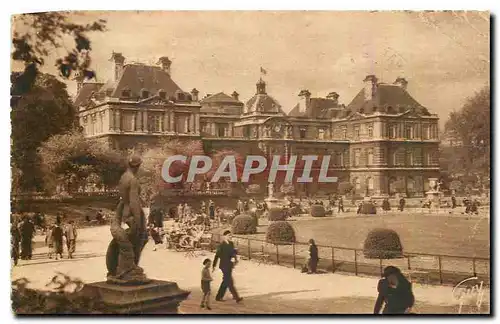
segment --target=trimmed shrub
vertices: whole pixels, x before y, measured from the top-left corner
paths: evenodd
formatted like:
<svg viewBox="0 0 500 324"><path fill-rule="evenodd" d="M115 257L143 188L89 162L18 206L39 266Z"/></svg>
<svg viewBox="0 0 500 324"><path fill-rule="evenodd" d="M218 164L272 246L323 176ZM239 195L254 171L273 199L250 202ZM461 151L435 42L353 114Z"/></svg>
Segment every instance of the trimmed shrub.
<svg viewBox="0 0 500 324"><path fill-rule="evenodd" d="M388 229L383 229L379 228L373 230L368 234L366 239L364 243L364 248L363 252L365 257L371 259L388 259L399 258L403 256L403 248L400 239L398 235L394 230Z"/></svg>
<svg viewBox="0 0 500 324"><path fill-rule="evenodd" d="M268 212L268 220L271 221L285 221L286 219L286 214L283 210L282 208L271 208Z"/></svg>
<svg viewBox="0 0 500 324"><path fill-rule="evenodd" d="M311 216L316 217L324 217L326 216L326 212L324 206L322 205L312 205L310 209Z"/></svg>
<svg viewBox="0 0 500 324"><path fill-rule="evenodd" d="M288 244L296 242L296 238L294 228L288 222L284 221L277 221L269 224L266 234L266 242L274 244Z"/></svg>
<svg viewBox="0 0 500 324"><path fill-rule="evenodd" d="M235 217L232 222L232 233L237 234L255 234L257 231L255 219L256 218L252 216L247 214L243 214Z"/></svg>
<svg viewBox="0 0 500 324"><path fill-rule="evenodd" d="M361 206L360 214L376 214L376 208L373 203L369 202L363 202Z"/></svg>

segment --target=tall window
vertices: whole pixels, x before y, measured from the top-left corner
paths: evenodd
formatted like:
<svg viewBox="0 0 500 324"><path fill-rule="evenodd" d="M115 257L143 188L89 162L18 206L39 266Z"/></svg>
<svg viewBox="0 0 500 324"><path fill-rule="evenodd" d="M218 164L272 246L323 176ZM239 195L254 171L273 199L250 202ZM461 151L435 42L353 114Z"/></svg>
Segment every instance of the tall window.
<svg viewBox="0 0 500 324"><path fill-rule="evenodd" d="M415 163L415 158L413 149L410 149L408 152L408 160L407 158L408 164L409 166L413 166Z"/></svg>
<svg viewBox="0 0 500 324"><path fill-rule="evenodd" d="M422 139L426 140L430 139L430 128L428 124L423 124L422 127Z"/></svg>
<svg viewBox="0 0 500 324"><path fill-rule="evenodd" d="M367 126L367 132L368 138L373 138L373 123L369 123Z"/></svg>
<svg viewBox="0 0 500 324"><path fill-rule="evenodd" d="M323 128L319 128L318 131L318 139L320 140L324 140L325 138L325 130Z"/></svg>
<svg viewBox="0 0 500 324"><path fill-rule="evenodd" d="M398 160L397 155L398 157L398 153L399 152L395 151L393 153L392 151L391 161L393 166L394 166L398 164Z"/></svg>
<svg viewBox="0 0 500 324"><path fill-rule="evenodd" d="M397 138L397 125L393 124L390 124L389 127L389 138L393 139Z"/></svg>
<svg viewBox="0 0 500 324"><path fill-rule="evenodd" d="M355 178L354 181L354 183L356 191L362 190L361 189L361 182L360 178Z"/></svg>
<svg viewBox="0 0 500 324"><path fill-rule="evenodd" d="M374 190L374 181L372 177L368 177L366 182L367 184L367 189L370 191Z"/></svg>
<svg viewBox="0 0 500 324"><path fill-rule="evenodd" d="M345 125L341 126L341 138L342 140L346 140L347 138L347 127L348 126Z"/></svg>
<svg viewBox="0 0 500 324"><path fill-rule="evenodd" d="M149 127L150 131L155 132L161 132L162 130L162 116L159 114L155 114L151 116Z"/></svg>
<svg viewBox="0 0 500 324"><path fill-rule="evenodd" d="M354 152L354 166L359 166L360 162L360 160L361 150L359 149L355 149Z"/></svg>
<svg viewBox="0 0 500 324"><path fill-rule="evenodd" d="M353 133L354 139L359 139L360 137L360 125L354 125L354 135Z"/></svg>
<svg viewBox="0 0 500 324"><path fill-rule="evenodd" d="M217 124L217 136L220 137L225 137L229 136L229 128L227 124Z"/></svg>
<svg viewBox="0 0 500 324"><path fill-rule="evenodd" d="M373 165L374 163L373 150L371 149L369 149L367 153L367 165Z"/></svg>
<svg viewBox="0 0 500 324"><path fill-rule="evenodd" d="M344 161L342 152L338 152L337 155L336 159L337 161L336 165L343 167L344 165Z"/></svg>
<svg viewBox="0 0 500 324"><path fill-rule="evenodd" d="M405 135L406 139L413 139L414 137L414 126L412 125L406 125L405 131L406 129L406 133Z"/></svg>
<svg viewBox="0 0 500 324"><path fill-rule="evenodd" d="M128 131L130 132L135 130L135 113L129 112L122 112L122 130L124 131Z"/></svg>

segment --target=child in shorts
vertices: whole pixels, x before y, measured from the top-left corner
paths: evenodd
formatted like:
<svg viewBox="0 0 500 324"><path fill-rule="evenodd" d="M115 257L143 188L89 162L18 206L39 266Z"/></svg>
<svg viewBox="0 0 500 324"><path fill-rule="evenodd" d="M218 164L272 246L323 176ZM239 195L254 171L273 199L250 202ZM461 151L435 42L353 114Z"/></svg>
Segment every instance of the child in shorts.
<svg viewBox="0 0 500 324"><path fill-rule="evenodd" d="M209 310L211 310L210 304L210 300L211 284L212 279L210 271L211 264L211 260L208 258L203 261L203 265L201 281L201 286L203 294L201 305L201 308L205 308L205 307Z"/></svg>

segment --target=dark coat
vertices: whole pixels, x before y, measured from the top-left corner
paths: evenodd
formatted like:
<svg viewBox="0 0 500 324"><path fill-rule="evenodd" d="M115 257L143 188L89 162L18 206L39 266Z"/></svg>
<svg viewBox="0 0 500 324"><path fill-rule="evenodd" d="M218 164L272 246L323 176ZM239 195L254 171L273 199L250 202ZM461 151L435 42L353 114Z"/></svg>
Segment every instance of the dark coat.
<svg viewBox="0 0 500 324"><path fill-rule="evenodd" d="M236 258L237 252L232 241L228 242L223 242L218 246L215 257L214 258L213 265L214 269L216 267L219 260L220 260L219 267L222 271L223 270L231 269L233 266L232 258Z"/></svg>
<svg viewBox="0 0 500 324"><path fill-rule="evenodd" d="M379 281L377 289L379 294L375 306L374 313L378 314L383 304L384 304L383 314L403 314L409 308L413 307L415 300L412 290L412 285L407 279L400 275L398 279L399 282L397 287L395 288L390 287L388 280L384 278Z"/></svg>
<svg viewBox="0 0 500 324"><path fill-rule="evenodd" d="M315 245L310 245L309 249L310 259L313 260L319 260L318 249L319 248Z"/></svg>

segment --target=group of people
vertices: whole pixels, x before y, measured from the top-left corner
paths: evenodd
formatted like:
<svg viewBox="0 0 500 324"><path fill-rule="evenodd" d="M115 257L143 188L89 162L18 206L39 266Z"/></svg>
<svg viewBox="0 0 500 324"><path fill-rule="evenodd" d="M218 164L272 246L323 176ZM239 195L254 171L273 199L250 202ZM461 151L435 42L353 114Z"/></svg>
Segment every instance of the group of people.
<svg viewBox="0 0 500 324"><path fill-rule="evenodd" d="M213 273L218 263L223 276L222 281L215 297L215 301L220 302L224 301L225 293L229 290L234 300L239 304L243 299L238 293L235 287L232 273L238 262L237 252L231 239L231 232L227 230L223 232L223 239L217 248L213 262L208 258L204 259L201 275L201 289L203 294L200 307L211 310L211 283L213 280L211 273ZM415 298L412 289L412 284L403 274L400 269L394 266L387 266L383 271L382 277L379 281L377 287L377 298L374 307L373 314L407 314L412 313L412 308L415 302ZM314 240L309 239L309 256L307 273L311 274L316 272L319 259L317 247Z"/></svg>
<svg viewBox="0 0 500 324"><path fill-rule="evenodd" d="M66 225L62 226L62 216L57 214L55 224L49 226L45 226L45 218L40 217L39 212L32 217L25 215L20 221L16 218L12 218L10 231L11 237L11 257L14 261L14 265L18 264L19 259L24 260L31 260L33 256L33 241L37 227L45 231L45 243L49 249L48 258L52 259L53 254L56 260L62 258L63 250L63 242L65 237L68 254L68 258L72 258L76 248L77 230L74 221L70 220ZM41 218L43 222L39 222Z"/></svg>
<svg viewBox="0 0 500 324"><path fill-rule="evenodd" d="M62 226L60 221L56 221L56 223L50 226L46 233L45 242L49 250L48 255L49 260L54 256L56 260L63 258L64 242L64 238L66 242L67 251L68 255L68 259L72 259L74 253L76 249L77 229L74 221L70 220L65 226Z"/></svg>

